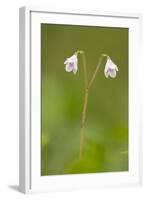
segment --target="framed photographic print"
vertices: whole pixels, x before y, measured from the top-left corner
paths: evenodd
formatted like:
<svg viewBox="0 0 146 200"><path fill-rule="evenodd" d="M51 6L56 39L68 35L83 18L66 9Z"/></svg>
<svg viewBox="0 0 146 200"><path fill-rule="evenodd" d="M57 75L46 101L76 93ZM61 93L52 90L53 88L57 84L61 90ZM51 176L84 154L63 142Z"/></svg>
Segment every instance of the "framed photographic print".
<svg viewBox="0 0 146 200"><path fill-rule="evenodd" d="M47 9L24 7L20 9L20 191L26 193L90 188L126 186L139 185L141 182L141 119L141 86L140 79L142 70L141 59L141 15L137 14L130 14L103 12L63 11L52 11Z"/></svg>

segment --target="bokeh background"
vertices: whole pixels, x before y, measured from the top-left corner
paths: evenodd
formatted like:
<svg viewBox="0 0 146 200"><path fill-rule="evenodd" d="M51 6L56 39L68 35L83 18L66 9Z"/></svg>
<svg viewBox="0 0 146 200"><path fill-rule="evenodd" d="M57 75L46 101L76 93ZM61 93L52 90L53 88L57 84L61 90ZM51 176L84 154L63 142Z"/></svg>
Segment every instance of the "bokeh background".
<svg viewBox="0 0 146 200"><path fill-rule="evenodd" d="M128 171L128 29L124 28L98 27L67 25L41 24L41 113L41 175L50 175L69 174L88 173ZM84 132L85 136L84 141L83 158L79 161L79 150L80 130L81 114L83 106L84 92L84 83L82 57L79 54L78 72L76 75L65 71L64 61L73 54L76 50L84 50L86 55L86 59L88 71L88 77L91 78L101 53L107 53L118 67L119 71L115 79L110 78L106 79L103 73L106 59L103 60L94 83L90 91L87 110L87 115Z"/></svg>

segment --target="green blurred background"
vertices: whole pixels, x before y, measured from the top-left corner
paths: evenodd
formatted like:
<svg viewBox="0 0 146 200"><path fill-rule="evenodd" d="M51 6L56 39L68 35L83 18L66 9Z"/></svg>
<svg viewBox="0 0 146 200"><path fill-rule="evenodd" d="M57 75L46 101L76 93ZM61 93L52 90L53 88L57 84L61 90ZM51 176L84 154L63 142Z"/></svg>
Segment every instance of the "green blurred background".
<svg viewBox="0 0 146 200"><path fill-rule="evenodd" d="M42 94L41 101L42 114L41 119L41 175L73 174L82 173L110 172L119 171L128 171L128 29L124 28L98 27L67 25L41 24L41 90ZM88 76L90 79L96 66L101 53L105 53L109 55L113 61L118 66L119 71L115 79L110 78L106 79L103 73L106 59L104 59L98 73L95 81L90 91L87 110L87 115L84 132L85 136L84 141L83 158L79 161L79 151L80 129L81 115L84 97L84 83L82 57L79 55L78 71L76 75L65 71L64 61L73 54L77 50L85 50L88 72Z"/></svg>

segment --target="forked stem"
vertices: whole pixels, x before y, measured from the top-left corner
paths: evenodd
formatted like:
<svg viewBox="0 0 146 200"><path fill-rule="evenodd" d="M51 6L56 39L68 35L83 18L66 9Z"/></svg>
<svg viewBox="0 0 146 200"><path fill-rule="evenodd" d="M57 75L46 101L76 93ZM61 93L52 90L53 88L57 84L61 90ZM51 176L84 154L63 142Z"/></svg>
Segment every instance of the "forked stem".
<svg viewBox="0 0 146 200"><path fill-rule="evenodd" d="M92 85L96 77L98 71L103 59L103 57L107 57L109 56L105 54L101 54L100 58L99 59L98 63L93 74L88 86L89 90Z"/></svg>
<svg viewBox="0 0 146 200"><path fill-rule="evenodd" d="M86 60L85 55L83 51L78 51L78 53L81 53L83 57L83 62L84 76L85 90L84 101L82 115L81 123L80 132L80 146L79 159L81 160L83 155L83 151L84 137L84 129L86 117L87 106L88 102L89 91L95 79L99 68L102 62L103 57L108 57L108 55L104 54L103 53L100 57L97 65L90 81L89 82L88 84L88 80L87 73Z"/></svg>

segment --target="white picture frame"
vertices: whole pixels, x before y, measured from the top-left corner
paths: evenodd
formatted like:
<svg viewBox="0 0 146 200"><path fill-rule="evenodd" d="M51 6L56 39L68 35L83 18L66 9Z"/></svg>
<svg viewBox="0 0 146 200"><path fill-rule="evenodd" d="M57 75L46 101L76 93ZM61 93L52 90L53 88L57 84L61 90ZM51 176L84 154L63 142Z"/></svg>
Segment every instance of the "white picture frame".
<svg viewBox="0 0 146 200"><path fill-rule="evenodd" d="M89 11L57 11L44 8L22 7L20 10L20 84L20 141L20 155L19 159L20 171L19 177L20 183L20 192L26 193L56 191L79 189L107 187L130 186L140 185L142 180L142 142L141 119L141 83L140 79L142 71L141 56L141 26L142 16L139 14ZM40 23L50 23L65 24L86 25L103 26L118 27L125 27L129 28L129 172L104 173L90 174L50 176L41 177L40 172L40 39Z"/></svg>

